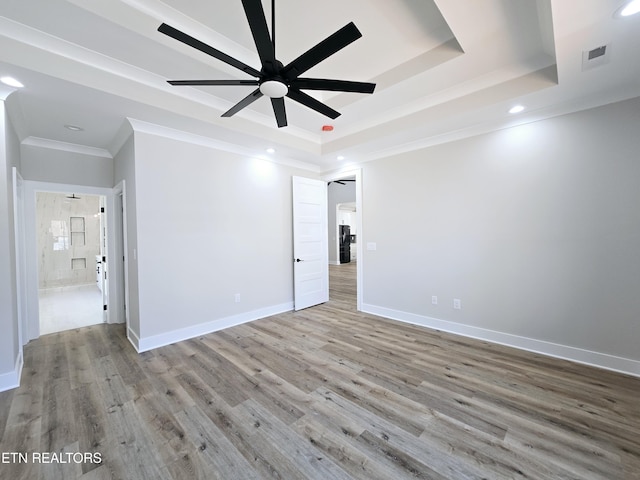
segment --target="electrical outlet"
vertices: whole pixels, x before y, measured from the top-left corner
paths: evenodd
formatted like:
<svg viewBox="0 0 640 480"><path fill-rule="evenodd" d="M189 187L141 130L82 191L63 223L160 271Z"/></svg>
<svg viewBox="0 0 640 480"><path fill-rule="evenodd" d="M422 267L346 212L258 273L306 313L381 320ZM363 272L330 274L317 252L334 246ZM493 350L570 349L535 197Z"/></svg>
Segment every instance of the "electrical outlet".
<svg viewBox="0 0 640 480"><path fill-rule="evenodd" d="M438 298L437 296L433 296L432 295L431 300L432 305L437 305L438 303Z"/></svg>
<svg viewBox="0 0 640 480"><path fill-rule="evenodd" d="M461 309L461 300L459 299L455 299L454 297L453 302L453 308L456 309Z"/></svg>
<svg viewBox="0 0 640 480"><path fill-rule="evenodd" d="M236 293L235 296L235 303L240 303L241 299L241 297L239 293Z"/></svg>

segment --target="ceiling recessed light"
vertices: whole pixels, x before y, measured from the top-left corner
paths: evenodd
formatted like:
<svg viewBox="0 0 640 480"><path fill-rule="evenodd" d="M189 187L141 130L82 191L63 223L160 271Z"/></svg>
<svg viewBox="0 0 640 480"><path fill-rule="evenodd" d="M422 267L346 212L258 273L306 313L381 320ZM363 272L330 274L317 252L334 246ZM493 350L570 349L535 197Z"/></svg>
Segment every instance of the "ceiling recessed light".
<svg viewBox="0 0 640 480"><path fill-rule="evenodd" d="M517 106L513 106L508 112L512 114L519 113L525 110L525 107L521 105L515 105Z"/></svg>
<svg viewBox="0 0 640 480"><path fill-rule="evenodd" d="M616 17L627 17L636 14L640 12L640 0L632 0L625 2L625 4L616 11L614 15Z"/></svg>
<svg viewBox="0 0 640 480"><path fill-rule="evenodd" d="M24 86L21 82L14 78L9 76L5 76L0 78L0 81L5 84L12 87L17 88L23 88Z"/></svg>
<svg viewBox="0 0 640 480"><path fill-rule="evenodd" d="M340 161L345 159L345 157L341 155L339 155L338 157L337 155L337 160L341 160Z"/></svg>
<svg viewBox="0 0 640 480"><path fill-rule="evenodd" d="M68 125L64 125L64 128L76 132L85 130L83 128L75 125L71 125L67 124Z"/></svg>
<svg viewBox="0 0 640 480"><path fill-rule="evenodd" d="M276 152L277 151L273 148L267 148L266 151L267 153L272 154Z"/></svg>

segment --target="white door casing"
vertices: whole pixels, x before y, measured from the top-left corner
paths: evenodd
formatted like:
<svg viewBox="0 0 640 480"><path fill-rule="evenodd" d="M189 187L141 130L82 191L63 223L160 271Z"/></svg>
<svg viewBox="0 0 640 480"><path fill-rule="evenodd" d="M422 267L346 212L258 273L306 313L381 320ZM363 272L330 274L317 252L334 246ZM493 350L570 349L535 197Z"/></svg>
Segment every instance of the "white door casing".
<svg viewBox="0 0 640 480"><path fill-rule="evenodd" d="M322 303L327 302L329 298L328 265L327 198L327 185L325 181L293 176L293 220L294 304L294 309L298 310Z"/></svg>
<svg viewBox="0 0 640 480"><path fill-rule="evenodd" d="M14 209L14 219L16 254L16 273L17 295L18 328L19 340L19 347L20 355L22 355L23 345L27 343L28 339L26 334L28 313L27 306L27 291L25 250L24 205L24 180L15 166L12 170L13 177Z"/></svg>

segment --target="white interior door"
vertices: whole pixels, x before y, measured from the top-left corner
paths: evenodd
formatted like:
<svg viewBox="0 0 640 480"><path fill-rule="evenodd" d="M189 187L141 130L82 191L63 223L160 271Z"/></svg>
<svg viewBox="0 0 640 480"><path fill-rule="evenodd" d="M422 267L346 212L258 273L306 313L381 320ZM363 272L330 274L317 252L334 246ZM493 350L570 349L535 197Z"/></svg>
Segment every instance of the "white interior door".
<svg viewBox="0 0 640 480"><path fill-rule="evenodd" d="M298 310L325 302L329 300L327 225L327 184L323 181L293 176L293 211L294 295L294 309Z"/></svg>

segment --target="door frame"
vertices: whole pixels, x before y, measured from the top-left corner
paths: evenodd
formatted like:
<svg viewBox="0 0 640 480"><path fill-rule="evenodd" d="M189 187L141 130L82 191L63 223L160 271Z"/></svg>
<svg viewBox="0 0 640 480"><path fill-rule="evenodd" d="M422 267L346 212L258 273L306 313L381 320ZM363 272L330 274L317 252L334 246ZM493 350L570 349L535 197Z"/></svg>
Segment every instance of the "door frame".
<svg viewBox="0 0 640 480"><path fill-rule="evenodd" d="M364 259L362 250L364 235L362 216L363 201L362 194L362 168L345 167L345 169L326 174L321 177L326 182L339 180L342 178L354 176L355 180L356 210L356 225L357 229L356 256L356 309L361 312L362 301L363 283L362 277Z"/></svg>
<svg viewBox="0 0 640 480"><path fill-rule="evenodd" d="M40 336L39 300L37 252L36 209L36 192L71 193L102 196L106 198L107 252L107 272L115 272L115 241L114 236L115 230L115 200L114 189L109 188L24 180L24 208L25 246L23 252L26 269L26 291L28 316L23 341L33 340ZM108 293L106 318L108 323L121 323L125 320L118 318L118 303L124 300L119 298L116 286L118 280L115 275L108 275Z"/></svg>
<svg viewBox="0 0 640 480"><path fill-rule="evenodd" d="M116 304L118 319L117 323L125 323L128 337L130 332L129 325L129 266L127 234L127 220L126 183L124 179L113 188L114 199L113 204L114 227L111 237L115 247L115 263L121 267L116 266L115 277L123 282L122 288L118 288L115 294L117 298ZM123 260L120 262L121 255Z"/></svg>
<svg viewBox="0 0 640 480"><path fill-rule="evenodd" d="M20 358L23 358L23 347L26 343L25 334L27 327L28 310L27 303L27 294L25 244L25 228L24 207L25 189L24 185L25 181L16 167L12 167L12 171L14 210L14 226L16 257L16 283L18 326L19 350Z"/></svg>

